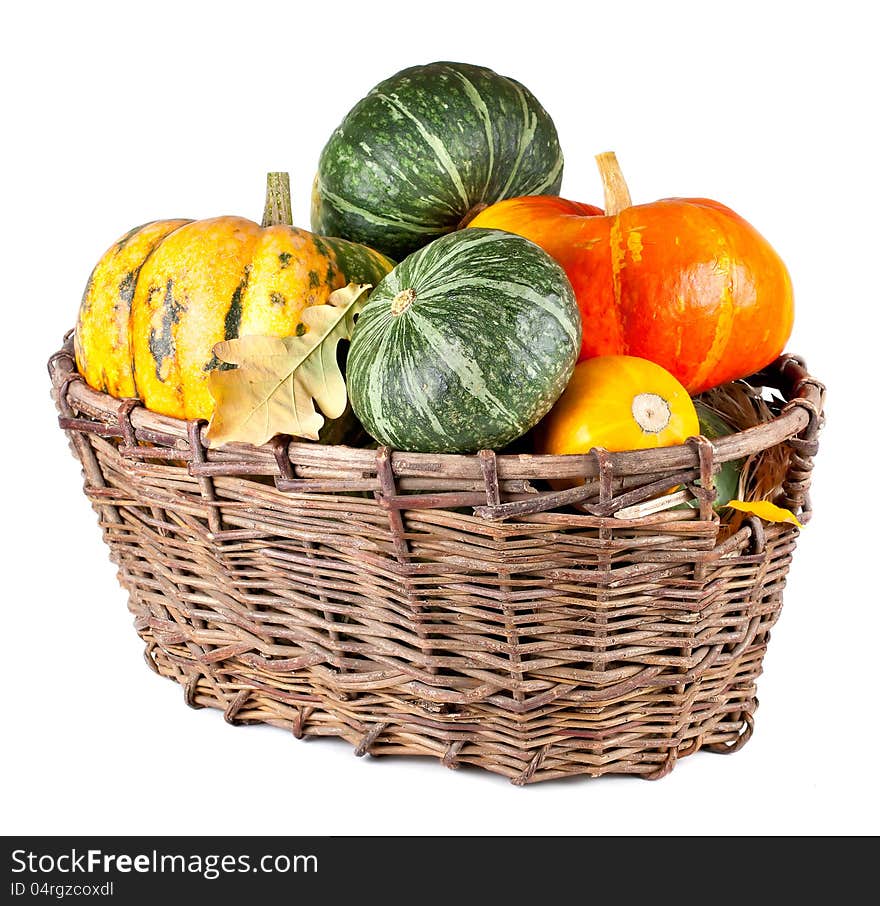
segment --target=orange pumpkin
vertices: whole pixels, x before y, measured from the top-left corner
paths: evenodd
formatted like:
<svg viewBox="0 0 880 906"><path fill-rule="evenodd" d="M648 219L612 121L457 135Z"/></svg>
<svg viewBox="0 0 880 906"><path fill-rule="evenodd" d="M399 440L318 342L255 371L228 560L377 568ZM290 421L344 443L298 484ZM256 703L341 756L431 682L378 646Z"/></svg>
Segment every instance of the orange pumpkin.
<svg viewBox="0 0 880 906"><path fill-rule="evenodd" d="M766 240L746 221L719 202L697 198L675 198L633 206L613 152L597 156L605 187L606 213L592 206L548 196L517 198L497 202L477 215L468 226L509 230L536 242L562 265L575 289L584 324L581 359L610 354L627 354L651 359L666 368L693 394L760 370L781 354L793 325L792 285L784 263Z"/></svg>

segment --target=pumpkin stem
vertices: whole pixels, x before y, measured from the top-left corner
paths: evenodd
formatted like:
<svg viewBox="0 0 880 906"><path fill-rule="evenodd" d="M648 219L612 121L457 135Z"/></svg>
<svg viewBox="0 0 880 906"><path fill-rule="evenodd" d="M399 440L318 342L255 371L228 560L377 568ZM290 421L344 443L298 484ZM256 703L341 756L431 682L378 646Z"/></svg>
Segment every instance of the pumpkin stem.
<svg viewBox="0 0 880 906"><path fill-rule="evenodd" d="M632 205L631 197L620 167L614 152L609 151L598 154L596 159L604 189L606 215L617 215L622 210Z"/></svg>
<svg viewBox="0 0 880 906"><path fill-rule="evenodd" d="M293 226L292 210L289 177L288 172L269 172L267 176L266 195L262 226L266 227L281 224Z"/></svg>
<svg viewBox="0 0 880 906"><path fill-rule="evenodd" d="M639 426L645 433L657 434L664 430L668 425L671 419L671 409L668 402L656 393L646 392L638 394L633 398L631 406L632 415Z"/></svg>
<svg viewBox="0 0 880 906"><path fill-rule="evenodd" d="M468 210L468 212L462 217L457 226L456 230L464 229L474 218L489 206L486 202L478 202Z"/></svg>
<svg viewBox="0 0 880 906"><path fill-rule="evenodd" d="M391 302L390 310L392 315L397 316L401 314L409 308L416 301L416 294L413 288L409 288L397 294Z"/></svg>

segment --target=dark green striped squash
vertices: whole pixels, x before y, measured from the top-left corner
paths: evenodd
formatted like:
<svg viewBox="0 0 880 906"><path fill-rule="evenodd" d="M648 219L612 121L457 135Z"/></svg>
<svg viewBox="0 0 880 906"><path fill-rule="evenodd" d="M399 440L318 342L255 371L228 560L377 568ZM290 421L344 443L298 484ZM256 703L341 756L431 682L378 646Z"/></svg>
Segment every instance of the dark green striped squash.
<svg viewBox="0 0 880 906"><path fill-rule="evenodd" d="M331 292L351 282L377 284L394 264L374 250L339 239L324 238L282 223L264 226L240 217L227 216L197 221L159 220L131 230L110 247L93 270L83 295L75 335L76 366L89 385L117 397L138 397L154 412L181 418L210 418L214 404L207 385L208 372L219 365L211 350L218 341L246 335L288 336L303 330L302 313L307 306L325 303Z"/></svg>
<svg viewBox="0 0 880 906"><path fill-rule="evenodd" d="M406 258L375 289L355 325L347 362L347 386L353 410L373 438L398 450L425 452L465 452L502 447L531 429L553 405L570 378L581 344L581 322L573 291L561 267L532 242L502 231L473 229L444 236Z"/></svg>
<svg viewBox="0 0 880 906"><path fill-rule="evenodd" d="M405 69L379 84L349 112L323 149L313 191L312 228L318 233L343 237L372 246L397 259L468 222L481 209L503 198L559 193L564 162L553 121L534 96L518 82L483 67L459 63L440 62Z"/></svg>

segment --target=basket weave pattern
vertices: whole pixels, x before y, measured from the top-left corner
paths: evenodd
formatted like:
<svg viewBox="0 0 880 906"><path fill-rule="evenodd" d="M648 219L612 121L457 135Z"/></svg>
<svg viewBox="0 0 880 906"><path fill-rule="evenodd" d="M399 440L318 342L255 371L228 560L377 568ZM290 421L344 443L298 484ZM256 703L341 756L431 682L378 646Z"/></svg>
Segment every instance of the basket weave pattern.
<svg viewBox="0 0 880 906"><path fill-rule="evenodd" d="M343 736L358 754L420 754L438 757L448 768L469 763L505 775L518 784L578 774L628 773L658 779L681 758L698 750L736 752L751 736L762 657L778 614L798 529L750 519L726 538L712 504L712 476L721 462L785 443L792 448L783 504L808 519L810 475L822 418L822 388L793 356L780 359L762 378L789 400L774 420L712 444L701 438L664 450L566 457L429 455L323 446L280 439L266 447L233 446L207 451L203 423L174 420L91 390L77 375L68 342L49 362L56 402L122 583L151 668L183 685L187 704L220 708L230 723L266 722L304 736ZM682 485L700 498L699 508L618 518L626 508ZM551 491L543 480L578 476L586 483L565 491Z"/></svg>

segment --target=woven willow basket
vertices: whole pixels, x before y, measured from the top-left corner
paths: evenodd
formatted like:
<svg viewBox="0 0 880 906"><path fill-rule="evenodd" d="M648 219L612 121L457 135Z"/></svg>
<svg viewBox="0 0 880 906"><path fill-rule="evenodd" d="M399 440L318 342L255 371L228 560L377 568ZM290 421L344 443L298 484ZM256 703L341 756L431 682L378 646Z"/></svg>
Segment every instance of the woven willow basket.
<svg viewBox="0 0 880 906"><path fill-rule="evenodd" d="M734 531L711 507L713 472L725 461L775 450L788 456L780 503L809 519L808 489L822 415L823 391L796 357L785 356L750 382L779 390L770 421L724 438L651 451L559 457L514 455L436 455L324 446L281 439L261 449L243 445L207 451L203 423L174 420L90 389L76 373L69 339L49 365L61 422L83 467L86 493L95 509L153 670L182 684L188 705L219 707L231 724L270 723L302 736L340 736L352 743L356 753L433 755L449 768L468 763L508 776L516 784L580 774L624 773L659 779L681 758L700 750L734 753L752 734L757 678L796 542L797 528L747 519ZM628 516L642 503L675 486L690 488L700 507ZM553 492L546 478L585 477L577 488Z"/></svg>

